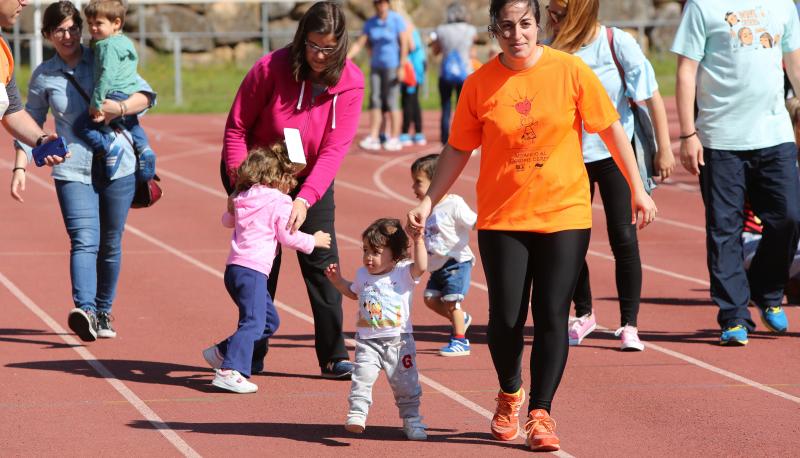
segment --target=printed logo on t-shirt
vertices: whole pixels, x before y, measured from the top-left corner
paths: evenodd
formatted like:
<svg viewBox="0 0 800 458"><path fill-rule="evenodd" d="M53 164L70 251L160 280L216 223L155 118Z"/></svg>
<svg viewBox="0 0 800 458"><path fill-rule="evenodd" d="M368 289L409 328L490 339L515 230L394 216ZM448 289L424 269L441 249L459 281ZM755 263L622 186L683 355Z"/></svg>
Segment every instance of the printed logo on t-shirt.
<svg viewBox="0 0 800 458"><path fill-rule="evenodd" d="M402 309L399 303L395 304L386 294L382 294L380 290L373 285L367 285L360 295L360 312L357 327L382 328L392 328L401 327L403 323L402 313Z"/></svg>
<svg viewBox="0 0 800 458"><path fill-rule="evenodd" d="M517 95L514 100L513 107L519 115L521 134L521 140L525 143L533 143L537 136L534 128L539 124L531 114L531 111L535 97L529 99L527 95Z"/></svg>
<svg viewBox="0 0 800 458"><path fill-rule="evenodd" d="M755 8L736 11L727 11L722 19L729 25L730 44L733 51L746 51L779 48L781 38L782 24L771 19L767 10L760 6Z"/></svg>

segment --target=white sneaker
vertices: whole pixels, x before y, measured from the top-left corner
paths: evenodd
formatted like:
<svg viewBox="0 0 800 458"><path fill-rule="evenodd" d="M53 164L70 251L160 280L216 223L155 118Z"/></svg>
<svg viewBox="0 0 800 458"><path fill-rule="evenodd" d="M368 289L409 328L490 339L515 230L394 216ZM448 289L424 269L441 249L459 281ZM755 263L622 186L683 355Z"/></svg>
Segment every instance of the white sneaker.
<svg viewBox="0 0 800 458"><path fill-rule="evenodd" d="M381 144L379 140L374 137L368 136L359 141L359 146L363 149L372 151L376 151L381 149Z"/></svg>
<svg viewBox="0 0 800 458"><path fill-rule="evenodd" d="M626 326L620 328L615 331L615 336L621 336L621 351L644 351L644 346L638 336L638 329L633 326L626 325Z"/></svg>
<svg viewBox="0 0 800 458"><path fill-rule="evenodd" d="M224 358L215 344L202 352L204 358L208 365L213 369L220 369L222 365Z"/></svg>
<svg viewBox="0 0 800 458"><path fill-rule="evenodd" d="M398 138L389 138L382 147L387 151L399 151L404 147Z"/></svg>
<svg viewBox="0 0 800 458"><path fill-rule="evenodd" d="M349 414L346 421L345 425L345 429L349 432L359 434L365 432L365 417L358 415Z"/></svg>
<svg viewBox="0 0 800 458"><path fill-rule="evenodd" d="M403 418L403 428L404 432L409 440L427 440L427 434L425 430L428 426L421 422L422 417L419 416L415 417Z"/></svg>
<svg viewBox="0 0 800 458"><path fill-rule="evenodd" d="M242 394L247 393L255 393L258 389L257 385L249 381L236 370L217 370L212 385L222 389Z"/></svg>

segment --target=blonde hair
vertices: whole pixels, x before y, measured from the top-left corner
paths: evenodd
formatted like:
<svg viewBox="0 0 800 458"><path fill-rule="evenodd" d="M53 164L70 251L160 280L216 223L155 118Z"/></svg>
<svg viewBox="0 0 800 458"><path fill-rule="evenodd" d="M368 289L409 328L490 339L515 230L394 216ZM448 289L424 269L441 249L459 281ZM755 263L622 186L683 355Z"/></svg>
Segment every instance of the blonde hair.
<svg viewBox="0 0 800 458"><path fill-rule="evenodd" d="M573 53L579 49L584 43L588 42L594 33L598 23L599 5L599 0L557 0L555 2L566 9L566 14L560 23L560 28L558 34L554 33L552 21L549 14L547 19L546 30L553 39L550 47L569 53Z"/></svg>
<svg viewBox="0 0 800 458"><path fill-rule="evenodd" d="M267 148L257 147L250 150L246 158L238 168L235 188L237 192L242 192L250 188L254 185L262 185L277 189L284 193L289 193L297 184L297 180L294 175L296 168L290 161L285 143L281 141L274 144Z"/></svg>

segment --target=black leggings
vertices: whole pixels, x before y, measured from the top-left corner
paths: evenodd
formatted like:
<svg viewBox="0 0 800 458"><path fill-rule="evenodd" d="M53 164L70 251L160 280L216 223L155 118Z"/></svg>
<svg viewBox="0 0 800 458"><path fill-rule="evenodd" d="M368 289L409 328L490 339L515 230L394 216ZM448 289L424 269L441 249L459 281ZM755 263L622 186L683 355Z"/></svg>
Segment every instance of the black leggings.
<svg viewBox="0 0 800 458"><path fill-rule="evenodd" d="M631 223L632 219L631 194L628 183L612 158L602 160L586 164L593 199L596 182L599 188L605 211L608 237L615 260L616 284L620 307L620 326L630 325L636 327L642 286L642 273L636 225ZM584 262L573 297L577 317L592 313L592 299L590 286L588 264Z"/></svg>
<svg viewBox="0 0 800 458"><path fill-rule="evenodd" d="M568 321L570 302L581 265L587 252L590 236L590 228L549 233L480 230L478 234L479 247L488 288L489 304L488 343L501 389L507 393L515 393L522 386L521 365L524 344L523 333L530 303L533 311L534 327L534 350L531 355L530 372L531 382L529 410L543 408L549 412L554 395L562 377L568 354Z"/></svg>
<svg viewBox="0 0 800 458"><path fill-rule="evenodd" d="M401 133L408 134L412 123L414 126L414 132L417 134L423 133L421 109L419 99L419 95L420 85L414 86L414 93L407 93L410 87L404 84L401 84L401 101L403 113L402 120L402 128Z"/></svg>

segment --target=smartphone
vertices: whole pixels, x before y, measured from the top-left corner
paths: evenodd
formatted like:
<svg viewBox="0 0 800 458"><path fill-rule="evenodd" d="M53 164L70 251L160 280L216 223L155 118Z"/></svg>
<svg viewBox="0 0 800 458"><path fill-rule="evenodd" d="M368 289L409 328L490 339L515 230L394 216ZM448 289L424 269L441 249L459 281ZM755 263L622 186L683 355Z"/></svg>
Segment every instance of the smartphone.
<svg viewBox="0 0 800 458"><path fill-rule="evenodd" d="M33 148L32 153L36 166L42 167L41 166L45 165L45 158L48 156L57 156L64 157L67 153L67 145L63 138L59 137L54 140L49 142L43 143L39 146Z"/></svg>

